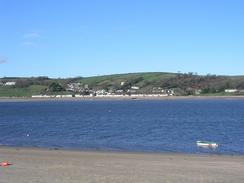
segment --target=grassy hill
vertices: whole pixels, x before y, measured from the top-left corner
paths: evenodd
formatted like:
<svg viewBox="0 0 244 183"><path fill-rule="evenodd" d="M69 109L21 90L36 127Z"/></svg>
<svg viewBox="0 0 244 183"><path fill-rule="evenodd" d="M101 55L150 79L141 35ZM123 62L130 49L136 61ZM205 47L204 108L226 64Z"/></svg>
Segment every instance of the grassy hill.
<svg viewBox="0 0 244 183"><path fill-rule="evenodd" d="M206 75L204 76L191 73L181 74L177 73L155 72L149 72L147 73L136 73L118 74L101 76L85 77L72 78L58 79L54 79L46 77L34 77L26 78L10 77L0 78L0 97L13 97L11 96L20 97L30 97L31 95L44 94L46 93L51 94L50 85L53 83L58 83L62 88L66 88L68 83L75 83L79 82L83 86L88 85L89 89L96 90L100 89L111 90L122 90L126 91L132 87L132 86L136 86L140 88L139 93L152 93L153 88L172 89L176 92L177 95L193 95L197 94L206 95L227 95L224 92L225 89L232 88L243 90L244 88L244 76L226 76ZM5 82L10 82L12 81L16 82L16 86L4 86ZM63 90L55 93L67 93L67 91ZM240 92L235 94L241 94Z"/></svg>
<svg viewBox="0 0 244 183"><path fill-rule="evenodd" d="M141 88L147 87L160 85L161 81L169 78L176 77L176 74L172 73L154 72L150 73L135 73L121 74L98 76L83 78L79 79L78 81L82 83L87 84L90 86L88 87L97 88L107 88L111 87L111 88L115 87L116 88L120 86L121 82L130 83L140 87Z"/></svg>

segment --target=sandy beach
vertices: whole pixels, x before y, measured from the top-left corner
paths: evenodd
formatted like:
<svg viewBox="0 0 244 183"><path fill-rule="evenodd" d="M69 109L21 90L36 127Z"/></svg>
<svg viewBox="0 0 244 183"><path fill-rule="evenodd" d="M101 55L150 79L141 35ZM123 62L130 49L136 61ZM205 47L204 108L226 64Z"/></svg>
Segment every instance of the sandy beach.
<svg viewBox="0 0 244 183"><path fill-rule="evenodd" d="M244 100L244 96L240 95L241 96L178 96L158 97L88 97L80 98L76 97L68 98L41 98L21 97L0 97L0 102L18 102L37 101L75 101L94 100L109 100L107 101L112 100L110 101L117 100L161 100L204 100L208 99L212 100L216 99L217 100Z"/></svg>
<svg viewBox="0 0 244 183"><path fill-rule="evenodd" d="M42 149L20 148L0 147L0 161L8 160L12 165L5 167L0 167L0 182L4 183L58 183L128 183L132 182L149 183L156 182L160 183L167 182L180 182L184 183L195 182L227 182L244 183L244 156L207 155L175 154L134 153L112 152L98 152L78 151L56 150Z"/></svg>

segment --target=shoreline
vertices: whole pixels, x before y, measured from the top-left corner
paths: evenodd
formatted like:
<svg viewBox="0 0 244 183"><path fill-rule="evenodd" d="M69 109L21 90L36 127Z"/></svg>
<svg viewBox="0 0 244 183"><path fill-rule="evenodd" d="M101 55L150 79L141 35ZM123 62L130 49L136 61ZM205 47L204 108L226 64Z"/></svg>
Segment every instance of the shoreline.
<svg viewBox="0 0 244 183"><path fill-rule="evenodd" d="M244 159L244 154L230 154L210 153L197 153L177 152L170 152L164 151L166 152L161 151L156 152L150 151L136 151L116 150L105 150L97 149L99 150L93 149L89 149L69 148L64 148L48 147L44 147L20 146L16 146L0 145L0 151L3 150L14 150L41 151L53 151L68 152L87 153L96 153L101 154L99 153L120 154L132 154L151 155L176 155L182 156L180 155L191 156L198 156L209 157L214 156L231 157L239 157Z"/></svg>
<svg viewBox="0 0 244 183"><path fill-rule="evenodd" d="M131 97L125 96L127 97L76 97L68 98L70 97L64 98L66 97L60 98L41 98L21 97L0 97L0 102L17 101L88 101L86 100L95 101L100 101L105 100L109 101L109 100L113 101L120 100L187 100L191 99L192 100L196 99L197 100L216 99L244 99L244 96L169 96L149 97L145 96L141 97Z"/></svg>
<svg viewBox="0 0 244 183"><path fill-rule="evenodd" d="M111 183L118 182L122 183L133 182L184 182L182 183L192 182L244 182L244 177L243 173L244 169L244 156L214 155L166 153L148 153L114 152L86 151L54 150L50 149L10 147L0 147L0 161L8 160L11 165L7 167L0 167L1 181L8 183L17 182L21 183L32 182L52 182L69 183L102 182Z"/></svg>

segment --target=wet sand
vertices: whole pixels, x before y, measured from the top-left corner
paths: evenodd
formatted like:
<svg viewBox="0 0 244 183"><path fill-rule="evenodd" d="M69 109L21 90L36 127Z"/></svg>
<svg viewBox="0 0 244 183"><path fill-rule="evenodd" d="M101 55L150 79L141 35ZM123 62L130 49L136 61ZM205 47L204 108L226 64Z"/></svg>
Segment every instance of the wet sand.
<svg viewBox="0 0 244 183"><path fill-rule="evenodd" d="M136 153L112 152L99 152L77 151L55 150L42 149L20 148L0 147L0 161L7 160L13 165L6 167L0 167L0 182L5 183L90 183L132 183L136 182L141 183L153 183L176 182L188 183L197 182L227 182L244 183L244 156L207 155L175 154Z"/></svg>

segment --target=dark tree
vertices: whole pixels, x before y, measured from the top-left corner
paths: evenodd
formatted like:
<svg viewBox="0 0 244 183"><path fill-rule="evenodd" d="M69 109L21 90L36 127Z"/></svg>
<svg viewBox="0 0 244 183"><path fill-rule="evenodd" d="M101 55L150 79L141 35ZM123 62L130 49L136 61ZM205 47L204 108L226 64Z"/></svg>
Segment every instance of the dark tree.
<svg viewBox="0 0 244 183"><path fill-rule="evenodd" d="M65 88L61 85L58 83L53 82L53 84L52 82L49 86L49 91L54 92L60 92L65 91Z"/></svg>

